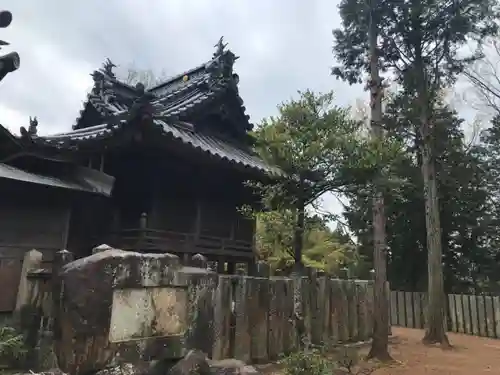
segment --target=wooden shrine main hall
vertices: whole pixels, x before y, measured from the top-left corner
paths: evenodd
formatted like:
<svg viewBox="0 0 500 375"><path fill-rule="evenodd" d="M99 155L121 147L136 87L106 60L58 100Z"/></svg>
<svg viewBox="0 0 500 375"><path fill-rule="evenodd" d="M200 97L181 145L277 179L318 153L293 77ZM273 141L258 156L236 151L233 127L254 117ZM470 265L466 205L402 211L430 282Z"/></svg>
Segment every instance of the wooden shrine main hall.
<svg viewBox="0 0 500 375"><path fill-rule="evenodd" d="M238 75L233 72L233 65L237 57L225 47L221 39L213 56L209 61L149 89L140 83L133 87L119 80L113 72L114 65L108 60L101 69L92 74L94 84L72 129L60 134L39 135L36 117L17 137L0 125L0 282L13 292L0 298L0 312L12 309L24 253L34 248L42 252L45 263L50 264L54 252L67 248L78 257L88 256L96 245L104 244L123 249L150 252L171 252L179 255L200 253L231 271L236 263L252 263L254 259L254 243L255 221L241 214L239 206L258 204L259 198L244 184L246 180L265 180L280 175L279 170L266 164L252 152L251 124L238 91Z"/></svg>

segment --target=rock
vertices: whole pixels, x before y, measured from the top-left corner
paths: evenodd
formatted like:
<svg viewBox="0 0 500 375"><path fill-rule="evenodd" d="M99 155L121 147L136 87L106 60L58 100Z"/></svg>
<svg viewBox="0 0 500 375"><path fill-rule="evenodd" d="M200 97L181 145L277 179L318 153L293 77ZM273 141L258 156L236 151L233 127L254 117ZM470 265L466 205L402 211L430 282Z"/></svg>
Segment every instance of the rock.
<svg viewBox="0 0 500 375"><path fill-rule="evenodd" d="M95 375L140 375L144 374L144 368L141 368L129 363L123 363L125 364L121 364L114 367L105 368L101 370L96 372Z"/></svg>
<svg viewBox="0 0 500 375"><path fill-rule="evenodd" d="M187 324L185 317L188 306L187 275L178 272L181 263L177 256L170 254L150 254L108 249L74 261L65 265L59 274L61 281L64 285L64 297L61 301L61 310L54 322L54 347L59 367L64 371L73 375L81 375L117 366L121 363L132 363L138 366L153 359L175 359L182 358L186 351L184 339L178 332L185 331ZM117 313L125 304L129 311L124 314ZM157 308L159 298L162 302L162 309ZM144 285L159 288L144 288Z"/></svg>
<svg viewBox="0 0 500 375"><path fill-rule="evenodd" d="M208 361L206 355L202 352L198 350L190 350L183 359L179 361L169 370L168 375L212 375Z"/></svg>
<svg viewBox="0 0 500 375"><path fill-rule="evenodd" d="M248 365L244 362L240 360L234 359L225 359L223 360L213 361L209 361L211 373L213 375L259 375L262 373L257 370L254 366Z"/></svg>

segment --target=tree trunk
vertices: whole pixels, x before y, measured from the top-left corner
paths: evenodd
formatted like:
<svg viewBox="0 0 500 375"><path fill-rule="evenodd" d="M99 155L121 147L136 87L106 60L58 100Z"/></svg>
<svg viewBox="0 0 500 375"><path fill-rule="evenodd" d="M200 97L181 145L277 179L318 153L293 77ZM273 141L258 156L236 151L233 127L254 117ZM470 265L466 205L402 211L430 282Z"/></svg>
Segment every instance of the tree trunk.
<svg viewBox="0 0 500 375"><path fill-rule="evenodd" d="M451 347L446 334L444 326L445 310L445 299L443 277L441 231L440 216L434 156L432 150L432 136L429 121L427 114L427 101L421 104L422 111L420 128L422 139L422 170L424 189L425 211L428 257L428 304L426 322L426 332L423 340L424 344L440 343L445 348Z"/></svg>
<svg viewBox="0 0 500 375"><path fill-rule="evenodd" d="M305 214L305 204L303 199L299 197L297 204L296 210L297 210L296 222L293 235L293 243L294 257L295 269L301 271L303 267L302 261L303 239L304 232Z"/></svg>
<svg viewBox="0 0 500 375"><path fill-rule="evenodd" d="M305 323L302 308L302 284L303 268L302 259L303 241L305 218L305 203L301 196L299 197L296 208L297 213L293 236L294 264L294 269L292 278L294 283L293 297L294 301L294 307L295 325L298 348L300 350L308 350L309 346L309 341L305 329Z"/></svg>
<svg viewBox="0 0 500 375"><path fill-rule="evenodd" d="M392 359L388 351L389 322L388 321L388 297L385 289L385 285L387 280L386 263L386 221L384 211L384 200L379 181L380 177L374 183L376 190L373 200L373 228L375 283L374 288L374 327L372 345L368 357L377 359L383 361L388 361ZM382 83L379 72L377 49L377 40L378 30L374 14L374 4L375 0L370 3L370 25L369 32L370 54L370 68L371 124L372 134L374 138L379 139L383 138L383 131L381 126L382 116Z"/></svg>

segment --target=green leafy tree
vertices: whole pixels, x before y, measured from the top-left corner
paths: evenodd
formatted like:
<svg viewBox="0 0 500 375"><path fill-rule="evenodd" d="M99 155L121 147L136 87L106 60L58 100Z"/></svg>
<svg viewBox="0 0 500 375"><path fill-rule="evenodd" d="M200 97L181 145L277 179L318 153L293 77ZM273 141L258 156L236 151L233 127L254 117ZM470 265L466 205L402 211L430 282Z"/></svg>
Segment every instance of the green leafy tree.
<svg viewBox="0 0 500 375"><path fill-rule="evenodd" d="M358 254L356 244L340 230L333 231L328 226L324 217L315 216L305 215L304 241L302 259L303 264L340 277L342 268L348 268L351 275L366 274L366 265ZM274 272L287 274L291 271L294 265L293 238L295 219L292 210L283 210L257 213L256 247L260 258L267 261Z"/></svg>
<svg viewBox="0 0 500 375"><path fill-rule="evenodd" d="M361 123L352 119L349 110L333 105L333 93L317 94L310 91L300 93L299 99L293 99L279 106L279 116L265 119L255 134L257 150L264 159L280 168L286 175L272 184L252 184L263 197L264 206L268 208L287 208L293 210L295 217L295 227L292 239L295 265L299 270L302 265L302 253L306 206L314 202L327 192L342 192L347 185L351 186L361 183L355 179L347 182L344 177L347 169L353 170L350 176L363 175L355 172L364 169L372 171L377 168L377 151L382 152L388 149L381 147L369 149L369 140L360 136Z"/></svg>
<svg viewBox="0 0 500 375"><path fill-rule="evenodd" d="M397 145L384 144L380 139L372 140L363 135L362 123L351 118L349 109L337 107L333 103L333 93L317 94L310 91L300 92L300 97L278 106L279 116L264 120L256 132L256 149L264 159L280 168L284 173L283 177L270 184L250 183L263 198L264 207L268 209L291 209L294 217L294 226L292 243L295 269L300 272L303 266L302 261L306 215L306 207L328 192L341 192L347 189L361 189L370 190L367 184L374 179L364 180L365 175L378 175L384 165L381 161L400 151ZM295 317L301 317L300 289L294 288ZM307 338L301 334L301 324L300 318L297 323L300 344L307 346Z"/></svg>
<svg viewBox="0 0 500 375"><path fill-rule="evenodd" d="M443 324L444 307L443 288L441 229L435 165L436 154L432 147L435 130L433 115L433 107L442 89L455 82L457 76L467 65L480 57L480 50L467 56L459 49L472 39L480 40L489 35L495 34L497 30L496 0L454 0L373 1L369 8L364 0L342 0L340 7L340 14L342 18L342 27L334 31L335 44L334 53L341 64L333 69L333 74L352 83L359 82L367 70L368 52L367 28L370 13L376 20L379 31L378 53L382 70L389 71L397 82L403 85L406 92L417 104L419 120L417 131L420 138L418 146L421 153L428 255L429 305L426 331L424 343L438 342L445 346L450 346Z"/></svg>

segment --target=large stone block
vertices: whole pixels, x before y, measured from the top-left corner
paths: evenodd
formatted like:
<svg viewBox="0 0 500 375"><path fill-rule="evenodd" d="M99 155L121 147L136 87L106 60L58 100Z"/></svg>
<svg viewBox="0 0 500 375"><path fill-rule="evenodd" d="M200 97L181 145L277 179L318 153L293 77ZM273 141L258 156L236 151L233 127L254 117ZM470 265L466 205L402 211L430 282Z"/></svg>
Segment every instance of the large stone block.
<svg viewBox="0 0 500 375"><path fill-rule="evenodd" d="M75 261L66 265L60 274L63 287L62 309L58 321L53 323L59 326L60 337L55 344L59 365L63 371L73 374L80 374L126 363L139 363L149 361L153 359L180 358L185 354L185 335L188 324L188 307L187 276L180 269L179 257L169 254L146 254L109 249Z"/></svg>

